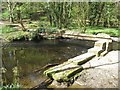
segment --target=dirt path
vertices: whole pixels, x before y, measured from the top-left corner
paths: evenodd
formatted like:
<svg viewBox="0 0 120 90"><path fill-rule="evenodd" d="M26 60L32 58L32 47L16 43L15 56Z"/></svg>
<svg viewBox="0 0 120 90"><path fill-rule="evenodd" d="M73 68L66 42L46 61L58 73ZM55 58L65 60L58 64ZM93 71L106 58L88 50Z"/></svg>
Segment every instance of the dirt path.
<svg viewBox="0 0 120 90"><path fill-rule="evenodd" d="M75 80L73 84L68 87L67 87L66 83L58 83L57 81L53 81L53 83L48 87L57 88L120 88L120 85L118 85L120 80L119 79L120 73L120 69L117 67L119 67L118 64L120 64L120 62L118 58L118 57L120 53L120 51L113 51L109 52L106 56L102 57L98 57L94 58L85 64L83 65L84 69L81 73L80 71L80 75L77 80Z"/></svg>
<svg viewBox="0 0 120 90"><path fill-rule="evenodd" d="M118 69L118 64L120 64L120 62L118 58L118 56L120 53L120 51L113 51L109 52L105 57L102 57L99 59L94 58L94 59L84 65L84 67L88 66L88 63L90 67L94 67L92 68L90 68L82 71L81 74L81 75L74 84L76 84L76 83L83 86L84 85L88 87L95 88L118 88L119 84L118 86L119 79L118 76L120 76L120 75L117 75L120 74L120 69L119 71ZM118 70L119 72L118 74Z"/></svg>

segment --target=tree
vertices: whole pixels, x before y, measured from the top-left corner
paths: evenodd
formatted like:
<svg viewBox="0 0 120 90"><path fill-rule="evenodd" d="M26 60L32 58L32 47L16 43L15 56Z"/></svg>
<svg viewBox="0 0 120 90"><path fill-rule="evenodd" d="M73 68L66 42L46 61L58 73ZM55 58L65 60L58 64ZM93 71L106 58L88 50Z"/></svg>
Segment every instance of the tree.
<svg viewBox="0 0 120 90"><path fill-rule="evenodd" d="M9 13L9 17L10 23L13 23L14 21L14 17L13 12L16 6L16 2L10 2L10 0L7 0L8 9Z"/></svg>
<svg viewBox="0 0 120 90"><path fill-rule="evenodd" d="M24 3L17 3L17 9L16 7L17 13L17 19L20 24L21 24L23 32L24 31L26 31L26 27L25 29L24 25L22 21L22 19L21 15L22 17L21 12L21 5Z"/></svg>

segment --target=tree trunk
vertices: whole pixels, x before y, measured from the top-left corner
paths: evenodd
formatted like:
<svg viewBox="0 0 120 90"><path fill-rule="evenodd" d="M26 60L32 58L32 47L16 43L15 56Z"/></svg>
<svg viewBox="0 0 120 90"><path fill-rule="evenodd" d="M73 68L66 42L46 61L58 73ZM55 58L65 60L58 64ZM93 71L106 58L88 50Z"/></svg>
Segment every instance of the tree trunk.
<svg viewBox="0 0 120 90"><path fill-rule="evenodd" d="M116 2L117 4L117 8L116 6L117 10L117 19L118 29L120 29L120 2Z"/></svg>
<svg viewBox="0 0 120 90"><path fill-rule="evenodd" d="M97 25L99 25L99 22L101 18L103 9L105 4L102 2L103 3L99 6L101 6L100 9L99 13L98 14Z"/></svg>
<svg viewBox="0 0 120 90"><path fill-rule="evenodd" d="M11 7L12 3L8 0L8 7L9 15L9 19L10 23L13 23L14 22L13 17L12 5Z"/></svg>
<svg viewBox="0 0 120 90"><path fill-rule="evenodd" d="M67 3L66 1L64 6L65 12L65 14L64 18L65 16L64 20L65 24L64 22L64 27L67 28L68 20L68 10Z"/></svg>
<svg viewBox="0 0 120 90"><path fill-rule="evenodd" d="M63 1L61 4L60 13L60 17L59 15L60 19L60 28L59 26L60 30L62 27L63 15Z"/></svg>
<svg viewBox="0 0 120 90"><path fill-rule="evenodd" d="M26 29L23 24L21 16L21 14L20 10L17 10L17 15L18 21L21 25L23 31L26 31Z"/></svg>
<svg viewBox="0 0 120 90"><path fill-rule="evenodd" d="M50 26L52 26L52 17L53 16L49 15Z"/></svg>

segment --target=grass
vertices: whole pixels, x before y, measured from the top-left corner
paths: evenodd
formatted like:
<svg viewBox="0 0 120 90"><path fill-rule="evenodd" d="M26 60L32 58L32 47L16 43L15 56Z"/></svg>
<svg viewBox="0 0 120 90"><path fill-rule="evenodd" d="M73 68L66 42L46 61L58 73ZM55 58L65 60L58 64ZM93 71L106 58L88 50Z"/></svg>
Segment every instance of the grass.
<svg viewBox="0 0 120 90"><path fill-rule="evenodd" d="M119 37L120 35L120 29L112 28L98 27L87 27L87 29L85 33L88 34L94 34L103 33L107 34L111 36L114 36Z"/></svg>
<svg viewBox="0 0 120 90"><path fill-rule="evenodd" d="M120 29L115 28L111 28L99 27L96 26L92 27L86 27L86 29L84 33L87 34L91 34L95 35L99 33L104 33L109 35L113 37L120 37ZM83 33L83 29L81 28L74 28L71 30L69 31L74 31Z"/></svg>
<svg viewBox="0 0 120 90"><path fill-rule="evenodd" d="M6 26L1 26L3 27L0 27L1 28L0 31L2 34L13 32L17 31L16 30L16 29Z"/></svg>

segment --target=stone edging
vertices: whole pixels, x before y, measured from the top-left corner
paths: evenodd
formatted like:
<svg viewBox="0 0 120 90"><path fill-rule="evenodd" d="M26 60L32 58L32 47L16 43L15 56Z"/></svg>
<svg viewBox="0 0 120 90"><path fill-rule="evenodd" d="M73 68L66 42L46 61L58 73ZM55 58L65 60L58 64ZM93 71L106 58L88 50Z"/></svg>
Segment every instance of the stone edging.
<svg viewBox="0 0 120 90"><path fill-rule="evenodd" d="M59 82L71 82L71 80L74 81L72 80L76 80L74 79L80 75L79 71L80 73L84 68L81 66L83 65L94 57L97 56L95 57L103 56L107 53L112 49L112 40L106 39L107 40L103 40L99 39L101 40L96 41L93 48L88 49L88 52L79 56L75 57L71 59L70 59L62 64L58 65L59 66L54 66L54 67L47 69L49 70L44 71L44 74L50 78L55 80Z"/></svg>

